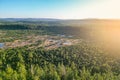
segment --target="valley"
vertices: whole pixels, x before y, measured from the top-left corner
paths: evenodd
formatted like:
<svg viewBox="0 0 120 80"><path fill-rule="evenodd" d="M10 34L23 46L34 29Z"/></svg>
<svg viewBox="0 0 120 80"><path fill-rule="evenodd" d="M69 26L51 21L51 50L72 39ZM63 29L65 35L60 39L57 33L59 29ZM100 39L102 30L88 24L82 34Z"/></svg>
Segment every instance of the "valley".
<svg viewBox="0 0 120 80"><path fill-rule="evenodd" d="M96 20L90 19L86 20L64 20L48 19L50 20L44 19L45 20L39 19L0 19L0 80L119 80L120 78L120 40L120 27L120 20Z"/></svg>

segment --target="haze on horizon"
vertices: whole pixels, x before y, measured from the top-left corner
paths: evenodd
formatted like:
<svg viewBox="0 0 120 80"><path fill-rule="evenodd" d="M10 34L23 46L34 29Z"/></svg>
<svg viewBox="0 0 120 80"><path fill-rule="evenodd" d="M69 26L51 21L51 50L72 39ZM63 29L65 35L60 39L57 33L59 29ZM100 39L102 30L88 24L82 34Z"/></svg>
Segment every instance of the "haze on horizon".
<svg viewBox="0 0 120 80"><path fill-rule="evenodd" d="M51 18L68 19L76 19L91 18L108 19L120 19L120 0L0 0L0 18Z"/></svg>

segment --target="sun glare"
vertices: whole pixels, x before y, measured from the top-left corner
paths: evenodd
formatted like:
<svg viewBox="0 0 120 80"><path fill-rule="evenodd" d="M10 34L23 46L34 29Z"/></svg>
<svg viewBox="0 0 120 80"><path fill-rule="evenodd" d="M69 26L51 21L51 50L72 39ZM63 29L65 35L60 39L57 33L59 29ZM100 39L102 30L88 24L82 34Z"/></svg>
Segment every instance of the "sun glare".
<svg viewBox="0 0 120 80"><path fill-rule="evenodd" d="M98 29L94 32L97 32L94 34L97 34L97 40L98 40L103 43L103 47L107 49L108 50L114 52L112 51L116 52L116 50L118 54L120 50L120 23L118 22L112 21L110 22L101 24L101 27L100 28L96 28Z"/></svg>

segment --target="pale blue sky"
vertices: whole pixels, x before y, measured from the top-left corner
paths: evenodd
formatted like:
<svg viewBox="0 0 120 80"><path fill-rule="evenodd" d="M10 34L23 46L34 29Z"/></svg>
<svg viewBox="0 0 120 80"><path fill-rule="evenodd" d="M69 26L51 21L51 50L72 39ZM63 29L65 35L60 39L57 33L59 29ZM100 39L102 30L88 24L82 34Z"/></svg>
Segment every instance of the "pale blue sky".
<svg viewBox="0 0 120 80"><path fill-rule="evenodd" d="M0 18L56 18L71 19L76 18L74 19L87 18L106 18L104 17L111 18L115 18L119 16L113 16L112 14L108 16L108 15L103 13L104 7L101 6L105 6L105 5L111 1L113 3L112 1L114 1L112 0L109 0L110 1L106 0L0 0ZM118 0L114 0L115 1L120 1ZM118 2L114 3L116 4ZM111 5L109 4L108 4L109 6ZM110 10L107 11L110 12ZM101 11L101 15L100 13ZM101 7L103 8L100 8Z"/></svg>

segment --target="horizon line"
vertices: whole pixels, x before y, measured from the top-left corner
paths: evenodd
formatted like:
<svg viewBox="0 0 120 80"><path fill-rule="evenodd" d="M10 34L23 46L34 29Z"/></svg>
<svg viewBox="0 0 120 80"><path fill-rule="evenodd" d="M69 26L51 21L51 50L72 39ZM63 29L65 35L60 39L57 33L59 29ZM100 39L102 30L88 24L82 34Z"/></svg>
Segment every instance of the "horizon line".
<svg viewBox="0 0 120 80"><path fill-rule="evenodd" d="M13 19L17 18L15 19L52 19L65 20L81 20L85 19L88 20L92 20L90 19L94 20L96 19L97 20L120 20L120 18L55 18L47 17L49 18L44 17L46 18L38 17L39 18L33 17L4 17L0 18L1 19L11 19L9 18Z"/></svg>

